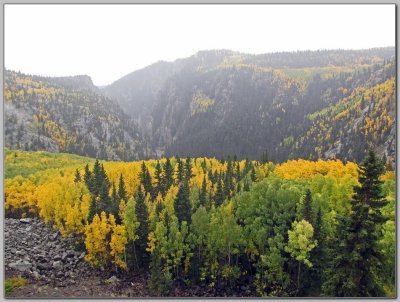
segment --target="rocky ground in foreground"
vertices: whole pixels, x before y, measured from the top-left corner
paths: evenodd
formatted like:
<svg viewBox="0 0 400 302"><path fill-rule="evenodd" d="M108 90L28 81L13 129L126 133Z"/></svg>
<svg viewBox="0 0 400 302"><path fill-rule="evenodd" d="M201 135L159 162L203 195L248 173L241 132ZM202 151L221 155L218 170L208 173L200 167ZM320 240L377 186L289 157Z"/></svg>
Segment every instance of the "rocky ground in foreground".
<svg viewBox="0 0 400 302"><path fill-rule="evenodd" d="M85 253L76 249L71 239L62 238L59 233L37 218L15 219L6 218L4 225L4 251L5 279L16 277L24 277L27 281L27 285L15 288L8 297L27 297L31 298L72 297L90 298L103 297L151 297L148 287L148 275L127 273L119 274L114 271L95 269L84 261ZM183 284L176 284L169 295L177 297L250 297L255 295L248 284L243 284L234 289L222 289L218 290L204 285L200 286L194 285L189 287Z"/></svg>
<svg viewBox="0 0 400 302"><path fill-rule="evenodd" d="M111 273L95 269L84 261L85 252L75 250L72 240L61 237L59 233L51 229L39 219L10 219L6 218L4 226L4 249L5 279L20 276L28 280L28 285L14 289L10 296L15 297L110 297L149 296L145 278L141 276L135 276L122 278Z"/></svg>

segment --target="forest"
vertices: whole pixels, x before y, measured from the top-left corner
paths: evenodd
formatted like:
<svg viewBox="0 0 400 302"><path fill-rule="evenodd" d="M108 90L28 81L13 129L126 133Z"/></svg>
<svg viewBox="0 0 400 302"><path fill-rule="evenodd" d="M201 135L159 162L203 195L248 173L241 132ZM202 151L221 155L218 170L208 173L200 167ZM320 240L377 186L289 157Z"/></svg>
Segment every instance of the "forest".
<svg viewBox="0 0 400 302"><path fill-rule="evenodd" d="M381 158L384 154L393 166L395 157L396 94L395 85L396 67L395 48L388 47L360 50L335 50L292 52L253 55L226 50L200 51L189 57L170 62L161 61L131 73L104 87L95 86L89 76L47 77L26 74L10 70L5 70L5 145L10 148L32 151L43 150L54 152L66 152L105 160L128 161L165 157L215 157L220 159L236 153L238 159L261 160L266 149L271 162L279 163L292 159L339 159L345 161L361 162L369 148L374 147Z"/></svg>
<svg viewBox="0 0 400 302"><path fill-rule="evenodd" d="M395 173L390 163L370 149L360 163L337 160L290 160L280 163L272 163L266 151L260 160L238 159L235 155L217 159L212 157L182 158L177 156L141 161L107 161L63 153L16 150L5 148L5 217L40 217L64 236L74 238L77 248L86 251L85 260L93 266L128 275L149 273L148 284L153 296L168 296L177 284L196 284L227 290L248 283L254 296L269 297L395 297L395 291Z"/></svg>
<svg viewBox="0 0 400 302"><path fill-rule="evenodd" d="M45 150L55 152L64 152L102 158L108 158L114 160L124 160L138 157L142 158L147 155L147 147L143 137L139 132L137 124L129 118L115 102L99 94L98 90L89 77L82 76L55 78L49 78L27 75L17 72L5 70L4 98L5 108L5 128L6 146L13 148L27 150Z"/></svg>

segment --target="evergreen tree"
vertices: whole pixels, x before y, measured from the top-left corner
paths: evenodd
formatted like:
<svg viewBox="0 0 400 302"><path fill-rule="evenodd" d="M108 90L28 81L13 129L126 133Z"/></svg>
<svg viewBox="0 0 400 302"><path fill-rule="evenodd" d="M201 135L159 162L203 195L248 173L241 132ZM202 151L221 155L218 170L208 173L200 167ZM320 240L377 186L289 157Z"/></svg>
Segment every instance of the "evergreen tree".
<svg viewBox="0 0 400 302"><path fill-rule="evenodd" d="M118 195L119 199L124 201L127 202L127 194L125 186L124 179L121 172L120 176L118 188Z"/></svg>
<svg viewBox="0 0 400 302"><path fill-rule="evenodd" d="M199 206L205 206L203 207L207 208L206 204L207 190L206 183L206 179L205 175L204 175L201 189L199 193Z"/></svg>
<svg viewBox="0 0 400 302"><path fill-rule="evenodd" d="M166 193L167 192L173 183L173 179L174 169L169 158L167 158L165 163L164 166L164 174L163 178L164 182L163 186Z"/></svg>
<svg viewBox="0 0 400 302"><path fill-rule="evenodd" d="M75 183L77 183L81 181L81 177L80 173L78 169L76 169L74 180Z"/></svg>
<svg viewBox="0 0 400 302"><path fill-rule="evenodd" d="M206 169L207 165L206 164L206 159L204 158L202 163L201 166L203 170L204 175L206 173Z"/></svg>
<svg viewBox="0 0 400 302"><path fill-rule="evenodd" d="M192 174L192 170L191 159L189 156L187 159L186 157L185 168L185 179L186 177L187 181L191 181L190 180L194 175Z"/></svg>
<svg viewBox="0 0 400 302"><path fill-rule="evenodd" d="M311 258L314 265L311 271L311 277L312 281L310 286L312 290L319 290L323 282L324 278L324 271L326 260L326 236L323 225L322 214L321 208L319 208L316 215L315 222L314 233L314 237L317 241L317 245L311 252Z"/></svg>
<svg viewBox="0 0 400 302"><path fill-rule="evenodd" d="M239 181L237 184L237 193L240 193L242 189L241 187L241 183Z"/></svg>
<svg viewBox="0 0 400 302"><path fill-rule="evenodd" d="M100 211L96 214L100 214L103 211L107 213L110 213L112 209L111 204L111 200L109 194L109 187L108 183L104 180L101 186L100 185L99 198L98 211Z"/></svg>
<svg viewBox="0 0 400 302"><path fill-rule="evenodd" d="M248 181L247 176L244 181L243 191L245 192L249 192L250 190L249 182Z"/></svg>
<svg viewBox="0 0 400 302"><path fill-rule="evenodd" d="M382 181L378 178L383 174L384 170L382 161L378 158L373 150L369 150L368 154L361 165L359 179L360 186L354 188L355 192L352 203L350 216L339 218L338 235L344 234L340 241L335 244L333 251L333 256L327 278L323 286L325 294L329 296L350 297L375 297L383 295L383 291L381 287L379 272L384 258L381 251L378 246L380 227L387 219L382 215L381 209L387 203L384 199L381 190Z"/></svg>
<svg viewBox="0 0 400 302"><path fill-rule="evenodd" d="M238 161L236 164L236 171L235 176L238 182L239 181L240 181L241 178L240 165Z"/></svg>
<svg viewBox="0 0 400 302"><path fill-rule="evenodd" d="M256 179L256 174L254 166L253 166L251 170L251 174L250 175L252 182L255 182L257 178Z"/></svg>
<svg viewBox="0 0 400 302"><path fill-rule="evenodd" d="M159 193L161 193L163 197L165 194L165 193L163 185L163 172L160 164L158 160L155 168L155 179L156 183L155 190L155 196Z"/></svg>
<svg viewBox="0 0 400 302"><path fill-rule="evenodd" d="M182 181L184 177L184 167L182 162L180 158L178 156L177 161L177 177L176 175L177 184L179 185Z"/></svg>
<svg viewBox="0 0 400 302"><path fill-rule="evenodd" d="M207 174L208 174L208 178L211 182L213 186L214 183L214 177L211 169L210 169Z"/></svg>
<svg viewBox="0 0 400 302"><path fill-rule="evenodd" d="M87 220L89 224L93 221L94 216L99 212L98 210L96 197L92 195L91 198L90 202L89 207L88 217Z"/></svg>
<svg viewBox="0 0 400 302"><path fill-rule="evenodd" d="M190 198L189 200L190 194L188 180L186 179L180 184L179 188L174 204L175 213L177 217L180 224L184 221L186 221L189 225L191 221L191 209Z"/></svg>
<svg viewBox="0 0 400 302"><path fill-rule="evenodd" d="M137 234L138 238L135 242L135 245L138 247L137 252L138 263L142 268L146 268L148 261L148 254L146 250L147 246L147 241L149 232L148 229L148 215L147 206L145 202L145 197L142 190L141 186L139 186L136 196L135 212L139 225L137 229Z"/></svg>
<svg viewBox="0 0 400 302"><path fill-rule="evenodd" d="M224 191L224 195L228 198L232 197L231 196L231 192L234 190L233 175L233 170L232 163L229 158L227 162L227 170L224 178L225 180L224 185L225 183Z"/></svg>
<svg viewBox="0 0 400 302"><path fill-rule="evenodd" d="M93 185L92 174L89 168L89 166L87 163L84 170L84 181L90 193L93 193L93 188L92 190Z"/></svg>
<svg viewBox="0 0 400 302"><path fill-rule="evenodd" d="M93 169L92 188L92 194L96 196L98 196L101 185L102 187L103 179L101 169L101 167L99 161L96 159Z"/></svg>
<svg viewBox="0 0 400 302"><path fill-rule="evenodd" d="M224 193L223 187L221 179L219 176L217 184L217 188L214 197L214 202L216 207L221 206L223 203L225 198Z"/></svg>
<svg viewBox="0 0 400 302"><path fill-rule="evenodd" d="M157 216L159 215L164 208L164 206L161 202L157 202L156 207L156 212Z"/></svg>
<svg viewBox="0 0 400 302"><path fill-rule="evenodd" d="M118 202L119 197L118 197L116 189L114 182L113 181L112 186L111 200L114 204L114 202Z"/></svg>
<svg viewBox="0 0 400 302"><path fill-rule="evenodd" d="M103 164L101 165L100 174L100 182L101 184L104 180L108 186L109 189L110 187L110 183L106 172Z"/></svg>
<svg viewBox="0 0 400 302"><path fill-rule="evenodd" d="M149 287L152 292L157 296L162 295L164 286L163 269L162 260L160 252L158 248L154 248L156 249L152 252L149 267L150 272Z"/></svg>
<svg viewBox="0 0 400 302"><path fill-rule="evenodd" d="M121 220L119 216L119 209L120 199L117 193L117 191L114 183L112 183L112 191L110 203L110 210L109 208L110 213L112 213L116 220L116 224L120 224Z"/></svg>
<svg viewBox="0 0 400 302"><path fill-rule="evenodd" d="M311 204L312 202L312 198L310 189L307 189L306 192L304 200L302 215L304 220L308 221L309 223L313 224L312 213L312 208Z"/></svg>
<svg viewBox="0 0 400 302"><path fill-rule="evenodd" d="M146 166L144 161L143 161L140 174L141 183L143 186L146 194L151 194L149 195L153 196L153 189L151 176Z"/></svg>
<svg viewBox="0 0 400 302"><path fill-rule="evenodd" d="M243 175L245 175L252 169L252 165L251 161L247 158L246 157L245 164Z"/></svg>

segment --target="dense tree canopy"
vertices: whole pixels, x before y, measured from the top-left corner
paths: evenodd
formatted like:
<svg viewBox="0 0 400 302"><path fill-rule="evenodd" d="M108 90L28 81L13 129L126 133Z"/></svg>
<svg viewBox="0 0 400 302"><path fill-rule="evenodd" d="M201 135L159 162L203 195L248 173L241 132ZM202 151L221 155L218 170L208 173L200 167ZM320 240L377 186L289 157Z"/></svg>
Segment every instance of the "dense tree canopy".
<svg viewBox="0 0 400 302"><path fill-rule="evenodd" d="M282 164L261 163L248 160L236 161L229 158L222 161L212 158L183 159L173 158L135 162L105 162L71 156L62 168L57 165L68 155L6 150L6 164L16 169L6 174L5 195L6 216L38 215L59 230L63 236L71 236L78 242L84 243L86 250L86 260L94 266L131 272L150 272L149 286L154 295L169 295L176 282L199 283L218 289L230 290L244 282L250 283L255 294L262 296L391 296L394 292L395 263L395 174L391 171L384 172L384 163L371 151L361 166L336 160L324 161L289 161ZM37 166L38 157L47 161Z"/></svg>

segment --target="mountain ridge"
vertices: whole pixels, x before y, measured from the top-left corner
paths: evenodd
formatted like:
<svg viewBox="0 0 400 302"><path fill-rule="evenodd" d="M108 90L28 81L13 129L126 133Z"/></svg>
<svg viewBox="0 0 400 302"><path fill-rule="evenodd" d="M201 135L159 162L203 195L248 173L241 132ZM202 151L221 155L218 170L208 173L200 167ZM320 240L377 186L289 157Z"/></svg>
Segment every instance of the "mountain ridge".
<svg viewBox="0 0 400 302"><path fill-rule="evenodd" d="M299 157L309 159L338 157L344 160L360 160L368 147L373 147L393 161L396 154L392 142L395 136L395 93L391 85L385 85L383 89L392 96L384 101L390 105L387 110L381 105L384 94L376 92L381 98L372 100L370 104L355 101L350 117L358 121L357 131L339 135L335 126L325 119L312 119L319 111L321 115L330 114L328 109L337 107L336 111L347 110L344 100L361 89L375 93L373 87L381 85L395 76L395 47L385 47L359 50L334 50L279 52L257 55L247 54L230 50L202 50L189 57L177 59L172 62L160 61L126 75L106 86L97 87L88 75L68 77L51 77L23 76L61 88L69 95L77 93L93 99L92 107L99 103L113 107L126 121L124 131L132 125L139 141L126 141L130 149L138 149L128 155L116 154L115 149L128 148L116 143L106 143L102 152L92 152L90 156L101 156L106 159L125 160L167 155L192 156L213 156L220 157L236 155L240 158L259 159L267 151L271 160L278 161ZM6 146L13 146L9 136L18 137L18 127L7 127ZM365 120L370 113L379 121L371 131L367 130ZM121 127L116 124L100 135L96 135L99 142L104 134L110 140L111 129ZM380 112L365 113L363 106L371 106ZM358 146L344 142L354 141L356 137L364 141ZM342 127L347 129L351 119L347 118ZM12 119L7 118L6 124L13 124ZM75 150L71 151L83 155L90 155ZM57 119L63 121L59 111ZM318 137L330 137L324 141ZM379 132L379 139L373 136ZM378 118L382 110L383 118ZM11 110L8 103L6 110ZM121 134L118 141L123 141ZM61 100L60 108L64 107Z"/></svg>
<svg viewBox="0 0 400 302"><path fill-rule="evenodd" d="M302 111L301 119L308 115L338 101L347 94L337 93L328 100L323 100L323 94L329 90L342 88L351 90L360 85L371 85L366 77L373 77L372 69L390 59L394 65L394 47L361 50L333 50L286 52L279 52L270 54L252 55L226 50L216 50L200 51L189 57L166 63L170 71L159 70L158 77L148 78L144 69L133 72L101 90L106 95L117 100L127 113L137 119L141 128L146 120L144 130L152 139L153 147L160 149L168 155L197 156L203 155L212 156L225 156L235 154L241 157L259 158L265 148L270 149L275 147L257 146L257 152L241 151L232 146L208 152L202 147L206 144L216 145L220 139L230 135L229 129L225 129L226 134L219 134L218 122L205 119L204 125L192 126L184 121L196 122L193 112L193 99L203 93L209 105L213 103L214 109L218 107L218 103L224 99L220 88L215 87L210 90L214 83L219 81L227 93L232 95L224 101L226 113L218 116L219 122L226 120L233 108L241 102L246 102L247 106L253 106L245 93L258 91L259 95L255 98L259 108L253 108L253 114L248 120L256 118L254 113L262 107L270 106L263 114L270 118L280 119L284 118L277 110L289 111L294 109ZM242 121L239 128L248 128L244 136L248 137L252 135L250 128L259 128L260 124L251 126ZM309 157L309 152L300 153L284 151L285 156ZM144 88L128 80L135 77L147 83L148 87ZM269 85L267 89L252 87L251 81L256 78L261 81L258 85ZM277 150L271 154L275 160L284 160L283 156L277 156L282 150ZM302 104L289 105L281 109L273 108L292 101L297 104L300 100ZM232 141L224 144L247 144L232 137ZM268 101L262 94L271 99L278 93L282 94L280 98ZM153 74L157 72L157 64L149 65ZM184 145L194 144L194 150L185 150ZM272 144L282 144L285 136L279 140L275 140ZM312 158L325 155L312 151ZM284 84L297 95L290 95L291 92L285 91ZM215 127L206 131L201 128L208 127L211 122ZM179 129L174 120L185 125ZM264 132L269 133L275 125L271 125ZM237 98L233 104L233 99L244 91L248 91ZM213 113L201 112L209 118ZM288 123L287 127L294 128L298 126ZM266 139L269 138L262 135L257 140ZM238 73L243 78L234 80ZM113 94L113 89L118 90L119 94ZM333 87L339 83L345 87ZM294 135L296 133L289 133L286 138ZM191 142L190 134L196 137ZM198 131L205 135L196 136ZM355 159L359 159L362 155L356 155ZM232 120L229 127L234 127ZM203 150L199 154L195 150ZM237 88L242 86L242 92ZM190 135L185 135L189 129ZM265 119L259 123L266 123ZM351 85L345 82L352 81ZM212 102L216 96L216 102Z"/></svg>

